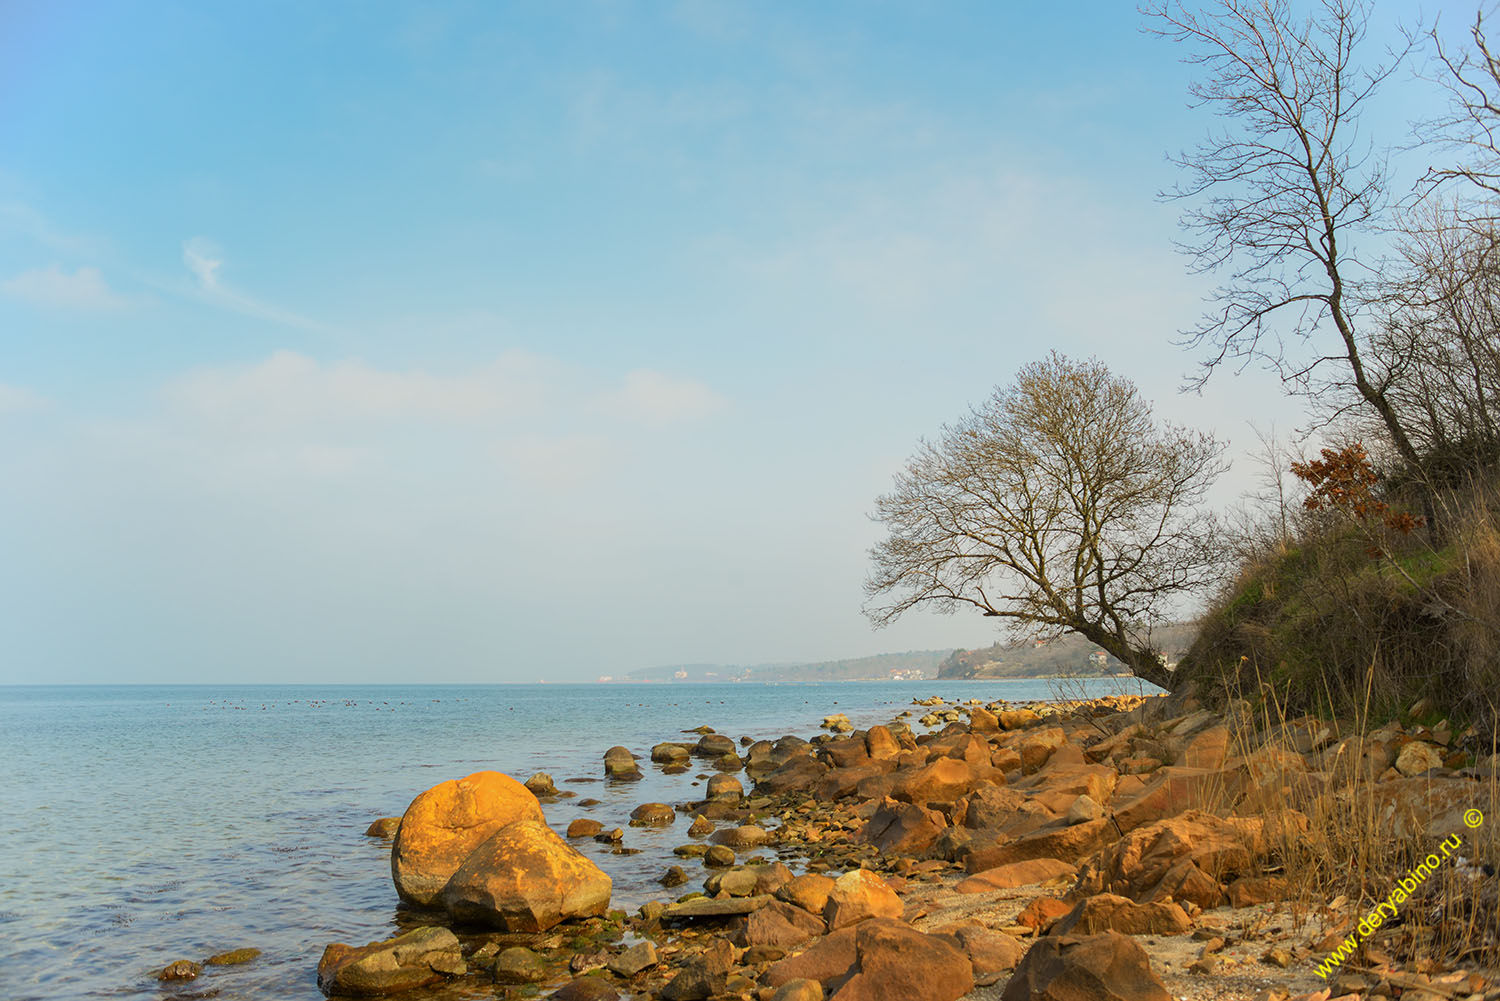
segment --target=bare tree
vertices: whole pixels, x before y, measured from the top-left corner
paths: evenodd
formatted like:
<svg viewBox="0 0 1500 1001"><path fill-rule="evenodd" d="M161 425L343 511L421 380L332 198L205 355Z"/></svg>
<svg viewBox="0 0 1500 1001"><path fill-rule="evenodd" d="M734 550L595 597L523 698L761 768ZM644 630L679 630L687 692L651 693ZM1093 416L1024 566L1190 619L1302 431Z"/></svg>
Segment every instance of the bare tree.
<svg viewBox="0 0 1500 1001"><path fill-rule="evenodd" d="M1389 207L1384 162L1357 133L1361 111L1411 48L1412 39L1383 65L1361 70L1354 60L1367 32L1368 6L1363 0L1319 0L1316 16L1298 17L1284 0L1218 0L1200 14L1169 0L1146 10L1159 35L1189 46L1188 61L1205 72L1189 91L1198 105L1216 111L1224 126L1195 149L1174 158L1186 178L1170 195L1189 201L1183 224L1196 240L1184 246L1200 271L1224 275L1212 308L1183 338L1190 346L1209 349L1197 385L1225 360L1269 362L1293 390L1311 393L1334 386L1349 386L1383 423L1400 458L1415 465L1420 457L1381 384L1366 367L1364 331L1373 266L1358 256L1358 236L1381 226Z"/></svg>
<svg viewBox="0 0 1500 1001"><path fill-rule="evenodd" d="M1449 105L1445 114L1418 125L1418 133L1424 144L1459 153L1459 162L1452 165L1430 166L1424 178L1430 189L1454 180L1467 181L1482 197L1482 204L1493 219L1493 199L1500 198L1500 84L1500 59L1488 47L1484 21L1485 15L1481 9L1469 31L1473 44L1472 50L1453 51L1443 40L1436 27L1428 34L1442 72L1436 81L1448 91Z"/></svg>
<svg viewBox="0 0 1500 1001"><path fill-rule="evenodd" d="M1008 621L1015 631L1034 635L1081 634L1154 684L1170 688L1173 678L1149 640L1153 624L1181 608L1174 603L1206 582L1217 562L1215 522L1196 507L1221 469L1222 446L1207 434L1155 423L1150 407L1130 381L1111 373L1099 361L1075 362L1056 354L1022 368L1015 381L931 442L924 442L877 507L876 517L890 532L873 550L866 614L880 626L921 605L949 613L967 606Z"/></svg>

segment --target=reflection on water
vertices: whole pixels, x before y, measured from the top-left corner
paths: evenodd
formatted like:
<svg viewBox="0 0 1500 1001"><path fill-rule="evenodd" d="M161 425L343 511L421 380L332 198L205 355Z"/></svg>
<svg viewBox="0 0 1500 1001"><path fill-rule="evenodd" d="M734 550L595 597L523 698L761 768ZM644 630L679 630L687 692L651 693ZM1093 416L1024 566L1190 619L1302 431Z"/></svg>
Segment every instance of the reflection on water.
<svg viewBox="0 0 1500 1001"><path fill-rule="evenodd" d="M824 714L843 710L858 726L887 720L917 696L1029 699L1049 697L1043 682L919 682L787 685L299 686L0 688L0 937L0 994L14 1001L79 997L162 998L217 990L219 999L318 999L314 966L328 941L365 942L386 937L397 927L386 842L362 836L375 817L400 814L415 794L442 780L493 767L519 778L545 770L577 797L545 806L548 822L561 831L577 815L624 827L632 807L647 801L678 803L703 796L697 771L668 777L644 759L651 745L703 723L733 736L811 735ZM643 852L618 856L589 840L577 844L614 879L614 906L630 909L662 893L656 881L673 846L686 840L687 817L668 828L627 828L626 844ZM260 948L263 955L244 967L208 968L199 980L172 988L155 983L153 972L178 957L196 960L240 946ZM602 776L602 752L622 743L643 757L641 782L566 782ZM1119 690L1116 682L1096 682L1100 693ZM589 796L601 801L588 809L574 804Z"/></svg>

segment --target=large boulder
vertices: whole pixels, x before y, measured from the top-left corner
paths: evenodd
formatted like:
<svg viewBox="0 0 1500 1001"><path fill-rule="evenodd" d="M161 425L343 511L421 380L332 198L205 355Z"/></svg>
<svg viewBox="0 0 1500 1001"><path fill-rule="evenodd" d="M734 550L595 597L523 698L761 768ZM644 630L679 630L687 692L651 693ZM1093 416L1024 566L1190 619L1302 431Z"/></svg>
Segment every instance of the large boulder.
<svg viewBox="0 0 1500 1001"><path fill-rule="evenodd" d="M792 904L776 900L748 914L738 922L733 932L734 943L742 947L769 946L789 950L825 933L826 926L823 920Z"/></svg>
<svg viewBox="0 0 1500 1001"><path fill-rule="evenodd" d="M905 802L923 804L930 802L953 802L973 789L978 780L975 767L964 759L941 757L914 771L897 777L892 795L895 799Z"/></svg>
<svg viewBox="0 0 1500 1001"><path fill-rule="evenodd" d="M831 1001L956 1001L974 988L972 965L964 952L945 936L924 934L897 920L875 919L838 931L820 940L804 952L771 965L762 980L773 988L801 979L817 980L831 991Z"/></svg>
<svg viewBox="0 0 1500 1001"><path fill-rule="evenodd" d="M1115 838L1115 832L1108 817L1070 825L1042 828L1009 842L973 850L965 860L966 869L972 874L1015 862L1048 858L1071 863L1095 853Z"/></svg>
<svg viewBox="0 0 1500 1001"><path fill-rule="evenodd" d="M1028 950L1001 996L1001 1001L1172 1001L1172 996L1151 969L1148 957L1142 947L1128 937L1112 931L1092 936L1059 936L1041 938Z"/></svg>
<svg viewBox="0 0 1500 1001"><path fill-rule="evenodd" d="M606 751L603 757L606 775L612 778L620 780L637 780L642 778L635 755L628 748L621 746L613 746Z"/></svg>
<svg viewBox="0 0 1500 1001"><path fill-rule="evenodd" d="M439 927L420 927L391 939L358 947L335 943L327 946L318 965L317 982L319 987L327 996L374 997L399 993L436 984L451 976L458 976L467 972L459 941L450 930Z"/></svg>
<svg viewBox="0 0 1500 1001"><path fill-rule="evenodd" d="M441 894L442 903L456 921L489 926L513 932L542 932L568 919L604 914L611 895L611 878L565 842L544 823L528 820L506 825L475 849L451 878Z"/></svg>
<svg viewBox="0 0 1500 1001"><path fill-rule="evenodd" d="M1073 864L1050 858L1040 858L1006 864L977 873L961 881L954 886L954 891L961 894L985 893L1042 883L1061 877L1076 876L1077 870Z"/></svg>
<svg viewBox="0 0 1500 1001"><path fill-rule="evenodd" d="M543 822L543 814L535 795L514 779L495 771L481 771L460 779L443 782L416 797L403 815L392 846L391 872L400 899L425 908L434 906L445 885L474 849L503 827L519 821Z"/></svg>

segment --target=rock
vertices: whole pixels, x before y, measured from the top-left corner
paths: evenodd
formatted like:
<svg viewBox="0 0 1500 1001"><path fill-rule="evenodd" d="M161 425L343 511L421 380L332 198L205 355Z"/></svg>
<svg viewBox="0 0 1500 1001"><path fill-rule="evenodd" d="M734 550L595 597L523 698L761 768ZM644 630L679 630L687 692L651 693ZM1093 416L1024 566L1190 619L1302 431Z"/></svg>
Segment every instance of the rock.
<svg viewBox="0 0 1500 1001"><path fill-rule="evenodd" d="M1042 896L1034 899L1017 915L1016 923L1034 930L1039 933L1043 933L1053 924L1071 911L1071 906L1065 901L1055 898Z"/></svg>
<svg viewBox="0 0 1500 1001"><path fill-rule="evenodd" d="M1093 936L1061 936L1041 938L1028 950L1001 996L1002 1001L1172 1001L1172 996L1152 971L1145 951L1129 937L1113 932Z"/></svg>
<svg viewBox="0 0 1500 1001"><path fill-rule="evenodd" d="M738 779L731 775L725 774L718 774L711 777L708 781L706 789L706 796L709 801L737 801L743 798L744 792L743 786Z"/></svg>
<svg viewBox="0 0 1500 1001"><path fill-rule="evenodd" d="M1236 879L1229 885L1228 894L1231 907L1239 908L1288 899L1291 892L1290 884L1285 877L1275 876L1247 876Z"/></svg>
<svg viewBox="0 0 1500 1001"><path fill-rule="evenodd" d="M1020 756L1023 773L1029 774L1038 771L1047 761L1055 751L1066 743L1066 733L1059 727L1054 726L1031 730L1018 743L1015 748Z"/></svg>
<svg viewBox="0 0 1500 1001"><path fill-rule="evenodd" d="M240 948L215 954L205 961L205 965L225 966L240 965L253 961L261 955L261 951L257 948Z"/></svg>
<svg viewBox="0 0 1500 1001"><path fill-rule="evenodd" d="M556 796L558 792L551 775L544 772L537 772L527 779L523 785L536 796Z"/></svg>
<svg viewBox="0 0 1500 1001"><path fill-rule="evenodd" d="M1103 816L1105 811L1101 805L1087 795L1078 795L1064 815L1065 822L1071 825L1097 819Z"/></svg>
<svg viewBox="0 0 1500 1001"><path fill-rule="evenodd" d="M396 890L403 901L423 907L434 907L445 885L473 850L503 827L519 821L543 822L542 812L535 796L517 781L496 771L481 771L460 779L440 783L416 797L403 815L392 847L391 868Z"/></svg>
<svg viewBox="0 0 1500 1001"><path fill-rule="evenodd" d="M770 1001L823 1001L825 995L822 984L815 980L805 979L795 979L785 983L771 995Z"/></svg>
<svg viewBox="0 0 1500 1001"><path fill-rule="evenodd" d="M997 721L1002 730L1006 731L1023 729L1041 720L1036 712L1028 709L1002 710L996 714Z"/></svg>
<svg viewBox="0 0 1500 1001"><path fill-rule="evenodd" d="M714 823L699 813L694 819L688 829L689 836L701 838L712 834L715 829Z"/></svg>
<svg viewBox="0 0 1500 1001"><path fill-rule="evenodd" d="M673 887L685 884L688 880L687 874L680 866L671 865L664 874L658 881L665 887Z"/></svg>
<svg viewBox="0 0 1500 1001"><path fill-rule="evenodd" d="M1394 768L1403 775L1409 777L1419 775L1432 769L1442 767L1442 755L1438 748L1424 741L1414 740L1402 746L1396 757Z"/></svg>
<svg viewBox="0 0 1500 1001"><path fill-rule="evenodd" d="M952 936L969 958L975 975L981 977L1015 969L1027 949L1015 938L1008 934L991 930L977 924L970 924L942 933L946 936Z"/></svg>
<svg viewBox="0 0 1500 1001"><path fill-rule="evenodd" d="M604 759L605 772L608 777L619 779L639 779L641 775L635 756L626 748L622 746L615 746L610 748L605 752Z"/></svg>
<svg viewBox="0 0 1500 1001"><path fill-rule="evenodd" d="M991 733L998 732L1000 728L997 716L981 706L973 706L969 711L971 733Z"/></svg>
<svg viewBox="0 0 1500 1001"><path fill-rule="evenodd" d="M762 982L778 988L798 980L814 980L833 990L832 1001L956 1001L974 988L972 967L966 955L945 936L924 934L896 920L876 919L836 932L820 940L800 955L779 961L768 968Z"/></svg>
<svg viewBox="0 0 1500 1001"><path fill-rule="evenodd" d="M681 744L667 742L669 743L660 743L652 747L650 754L651 761L664 764L687 763L691 755L691 750L689 746Z"/></svg>
<svg viewBox="0 0 1500 1001"><path fill-rule="evenodd" d="M1371 790L1377 810L1377 823L1398 838L1418 838L1434 840L1456 833L1466 837L1469 831L1463 820L1464 812L1474 805L1475 787L1473 782L1466 779L1425 776L1410 778L1395 778L1379 783Z"/></svg>
<svg viewBox="0 0 1500 1001"><path fill-rule="evenodd" d="M600 833L603 829L602 823L591 818L579 818L570 822L565 835L570 838L591 837Z"/></svg>
<svg viewBox="0 0 1500 1001"><path fill-rule="evenodd" d="M619 994L613 987L599 976L583 976L575 979L549 996L552 1001L619 1001Z"/></svg>
<svg viewBox="0 0 1500 1001"><path fill-rule="evenodd" d="M747 915L733 932L734 943L742 947L769 946L788 950L825 933L827 929L823 920L791 904L779 900L775 900Z"/></svg>
<svg viewBox="0 0 1500 1001"><path fill-rule="evenodd" d="M729 846L733 848L755 848L767 843L770 839L769 834L763 829L755 825L743 825L738 827L726 828L715 831L710 838L715 844Z"/></svg>
<svg viewBox="0 0 1500 1001"><path fill-rule="evenodd" d="M790 903L818 916L822 916L835 884L834 879L819 874L805 874L794 878L774 892L777 899Z"/></svg>
<svg viewBox="0 0 1500 1001"><path fill-rule="evenodd" d="M457 922L482 924L517 932L541 932L567 919L604 914L611 894L611 879L541 822L521 821L503 827L470 854L442 891L441 902Z"/></svg>
<svg viewBox="0 0 1500 1001"><path fill-rule="evenodd" d="M757 881L754 872L742 867L709 877L705 884L707 889L716 895L722 893L735 897L747 897L757 895Z"/></svg>
<svg viewBox="0 0 1500 1001"><path fill-rule="evenodd" d="M658 956L654 943L648 940L638 943L610 959L607 966L616 975L627 979L658 963Z"/></svg>
<svg viewBox="0 0 1500 1001"><path fill-rule="evenodd" d="M869 820L856 834L856 841L865 844L873 844L883 852L890 854L919 855L927 852L948 825L942 814L915 803L903 803L887 798L879 806Z"/></svg>
<svg viewBox="0 0 1500 1001"><path fill-rule="evenodd" d="M1185 745L1178 763L1187 767L1213 769L1223 768L1228 755L1230 736L1228 728L1222 724L1200 731Z"/></svg>
<svg viewBox="0 0 1500 1001"><path fill-rule="evenodd" d="M899 743L888 727L877 725L869 728L865 734L866 755L872 760L881 761L895 758L900 752L901 748Z"/></svg>
<svg viewBox="0 0 1500 1001"><path fill-rule="evenodd" d="M723 845L712 845L703 854L704 864L710 867L724 868L735 865L736 857L733 849Z"/></svg>
<svg viewBox="0 0 1500 1001"><path fill-rule="evenodd" d="M676 818L676 813L672 807L663 803L646 803L635 808L631 814L631 825L636 826L655 826L670 825Z"/></svg>
<svg viewBox="0 0 1500 1001"><path fill-rule="evenodd" d="M1225 798L1227 779L1223 771L1169 766L1156 770L1144 790L1135 796L1114 805L1114 820L1122 832L1128 832L1143 825L1175 816L1191 809L1199 809L1212 800Z"/></svg>
<svg viewBox="0 0 1500 1001"><path fill-rule="evenodd" d="M519 984L539 982L546 977L546 969L540 957L530 949L517 946L504 949L496 956L492 970L492 975L496 983L507 984Z"/></svg>
<svg viewBox="0 0 1500 1001"><path fill-rule="evenodd" d="M901 901L880 876L869 870L855 869L835 879L822 915L828 927L832 931L872 918L899 918L905 909Z"/></svg>
<svg viewBox="0 0 1500 1001"><path fill-rule="evenodd" d="M401 817L386 817L377 819L369 825L365 832L365 836L380 838L393 838L400 826Z"/></svg>
<svg viewBox="0 0 1500 1001"><path fill-rule="evenodd" d="M706 918L732 917L748 914L768 905L774 899L768 895L747 898L720 898L696 897L668 905L662 916L664 920L684 920Z"/></svg>
<svg viewBox="0 0 1500 1001"><path fill-rule="evenodd" d="M1041 858L1016 862L982 871L963 880L954 886L955 892L965 894L990 892L1046 882L1061 877L1073 877L1077 871L1075 866L1057 859Z"/></svg>
<svg viewBox="0 0 1500 1001"><path fill-rule="evenodd" d="M318 965L317 984L326 995L363 997L388 995L432 985L467 972L459 941L449 929L438 927L421 927L390 939L355 948L338 942L327 946Z"/></svg>
<svg viewBox="0 0 1500 1001"><path fill-rule="evenodd" d="M1114 839L1116 835L1109 817L1061 827L1043 828L1009 842L976 850L970 853L965 861L966 870L973 873L1015 862L1033 859L1049 858L1072 862L1092 854Z"/></svg>
<svg viewBox="0 0 1500 1001"><path fill-rule="evenodd" d="M692 754L699 757L715 759L726 756L736 755L737 749L733 740L727 736L711 733L702 736L693 749Z"/></svg>
<svg viewBox="0 0 1500 1001"><path fill-rule="evenodd" d="M1093 935L1108 931L1131 935L1157 934L1162 935L1183 934L1191 928L1191 921L1178 903L1157 901L1140 904L1118 895L1103 892L1084 898L1048 931L1053 935Z"/></svg>
<svg viewBox="0 0 1500 1001"><path fill-rule="evenodd" d="M659 996L666 1001L700 1001L724 992L728 975L734 964L734 950L732 945L724 939L716 938L710 940L704 951L688 960L680 969L676 976L661 989Z"/></svg>
<svg viewBox="0 0 1500 1001"><path fill-rule="evenodd" d="M904 802L922 804L933 802L953 802L973 789L978 780L974 767L964 760L945 757L940 757L929 764L905 775L898 775L892 794L893 798Z"/></svg>
<svg viewBox="0 0 1500 1001"><path fill-rule="evenodd" d="M202 965L184 958L170 963L158 972L157 979L163 982L192 980L198 977L202 971Z"/></svg>

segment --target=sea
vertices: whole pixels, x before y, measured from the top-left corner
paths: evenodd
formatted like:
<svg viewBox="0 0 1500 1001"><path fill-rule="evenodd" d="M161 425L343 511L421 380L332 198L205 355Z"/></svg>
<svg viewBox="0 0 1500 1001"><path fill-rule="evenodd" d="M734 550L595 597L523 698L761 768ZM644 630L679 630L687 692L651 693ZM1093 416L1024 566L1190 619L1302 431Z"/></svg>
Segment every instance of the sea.
<svg viewBox="0 0 1500 1001"><path fill-rule="evenodd" d="M365 944L396 933L398 901L389 876L389 843L363 834L375 818L400 815L416 795L439 782L492 768L523 780L541 770L573 797L545 805L546 819L561 832L575 817L592 816L610 827L627 825L630 810L644 802L682 803L702 796L703 772L667 776L649 762L649 747L704 724L733 737L814 736L824 716L843 711L857 727L887 722L920 697L1022 701L1139 690L1124 679L1069 680L1066 693L1044 680L972 682L937 681L759 684L555 684L460 686L0 686L0 998L17 1001L48 999L319 999L315 967L327 943ZM621 856L590 840L575 843L614 879L613 906L629 910L667 895L657 883L690 818L667 828L626 828L625 846L642 851ZM154 977L161 966L244 947L261 949L260 957L242 966L208 967L196 981L164 987ZM640 755L644 779L629 783L603 780L602 753L620 744Z"/></svg>

